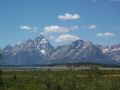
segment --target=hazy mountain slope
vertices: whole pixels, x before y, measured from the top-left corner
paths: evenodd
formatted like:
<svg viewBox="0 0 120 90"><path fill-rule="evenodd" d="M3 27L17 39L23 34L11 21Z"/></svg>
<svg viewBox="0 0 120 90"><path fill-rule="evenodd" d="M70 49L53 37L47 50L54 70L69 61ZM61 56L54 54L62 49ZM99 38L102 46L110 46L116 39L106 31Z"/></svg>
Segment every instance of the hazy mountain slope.
<svg viewBox="0 0 120 90"><path fill-rule="evenodd" d="M30 40L30 39L20 44L13 47L9 46L7 46L4 50L3 48L3 52L4 64L9 64L13 65L11 64L18 65L28 65L41 63L45 64L43 63L47 63L48 59L47 61L48 57L53 50L53 47L48 41L45 37L41 36L40 36L38 37L34 40Z"/></svg>
<svg viewBox="0 0 120 90"><path fill-rule="evenodd" d="M3 64L6 65L28 65L41 64L62 63L71 63L88 62L98 63L107 64L119 64L120 62L120 45L108 46L95 45L91 42L89 41L77 40L73 42L69 45L65 45L56 47L56 48L52 46L46 38L42 35L41 35L33 40L30 39L18 45L13 46L13 47L9 45L4 48L3 51Z"/></svg>

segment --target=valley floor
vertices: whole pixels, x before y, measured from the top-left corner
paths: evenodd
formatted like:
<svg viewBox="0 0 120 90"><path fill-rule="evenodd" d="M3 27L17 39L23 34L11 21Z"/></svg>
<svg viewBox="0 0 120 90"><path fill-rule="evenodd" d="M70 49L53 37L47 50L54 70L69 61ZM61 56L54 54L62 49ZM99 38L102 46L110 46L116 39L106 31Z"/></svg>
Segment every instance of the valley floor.
<svg viewBox="0 0 120 90"><path fill-rule="evenodd" d="M2 71L1 74L1 81L3 84L1 86L0 90L35 90L120 90L120 70L100 70L96 68L97 69L83 70L68 70L56 71L46 70L44 71L40 70L22 71Z"/></svg>

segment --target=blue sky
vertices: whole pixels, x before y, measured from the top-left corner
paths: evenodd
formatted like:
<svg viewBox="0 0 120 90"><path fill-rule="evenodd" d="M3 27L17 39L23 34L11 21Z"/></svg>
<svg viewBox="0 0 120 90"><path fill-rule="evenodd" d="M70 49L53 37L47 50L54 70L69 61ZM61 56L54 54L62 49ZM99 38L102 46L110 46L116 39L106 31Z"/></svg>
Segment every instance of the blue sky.
<svg viewBox="0 0 120 90"><path fill-rule="evenodd" d="M89 40L96 44L101 44L105 45L106 44L111 45L120 43L120 0L0 0L0 47L4 48L7 44L14 45L20 42L22 42L30 38L32 39L36 37L41 33L47 35L47 38L55 45L63 44L66 43L79 39L85 40Z"/></svg>

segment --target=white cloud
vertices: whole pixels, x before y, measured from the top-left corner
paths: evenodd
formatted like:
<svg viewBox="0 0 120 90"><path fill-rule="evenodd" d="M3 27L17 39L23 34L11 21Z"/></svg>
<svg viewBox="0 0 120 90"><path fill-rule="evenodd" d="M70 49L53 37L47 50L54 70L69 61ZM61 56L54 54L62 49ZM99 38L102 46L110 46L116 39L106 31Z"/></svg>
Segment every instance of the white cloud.
<svg viewBox="0 0 120 90"><path fill-rule="evenodd" d="M103 33L97 33L97 36L100 37L111 37L115 36L115 34L110 32L107 32Z"/></svg>
<svg viewBox="0 0 120 90"><path fill-rule="evenodd" d="M21 31L22 30L26 30L31 32L35 32L36 33L37 32L39 28L37 27L36 27L24 26L26 25L22 26L20 26Z"/></svg>
<svg viewBox="0 0 120 90"><path fill-rule="evenodd" d="M73 20L80 19L80 15L78 14L73 14L67 13L64 15L60 15L59 14L58 19L65 20Z"/></svg>
<svg viewBox="0 0 120 90"><path fill-rule="evenodd" d="M68 28L71 30L82 29L96 29L98 27L94 24L93 24L89 26L85 25L76 25Z"/></svg>
<svg viewBox="0 0 120 90"><path fill-rule="evenodd" d="M95 24L93 24L88 28L91 29L96 29L97 28Z"/></svg>
<svg viewBox="0 0 120 90"><path fill-rule="evenodd" d="M20 29L26 30L30 30L33 29L29 26L20 26Z"/></svg>
<svg viewBox="0 0 120 90"><path fill-rule="evenodd" d="M54 41L59 42L69 42L73 41L81 39L80 38L80 37L72 35L66 34L62 34L64 35L61 35Z"/></svg>
<svg viewBox="0 0 120 90"><path fill-rule="evenodd" d="M45 32L48 33L61 32L61 33L64 32L69 32L69 29L64 27L61 27L57 25L53 25L51 26L45 26L44 29Z"/></svg>

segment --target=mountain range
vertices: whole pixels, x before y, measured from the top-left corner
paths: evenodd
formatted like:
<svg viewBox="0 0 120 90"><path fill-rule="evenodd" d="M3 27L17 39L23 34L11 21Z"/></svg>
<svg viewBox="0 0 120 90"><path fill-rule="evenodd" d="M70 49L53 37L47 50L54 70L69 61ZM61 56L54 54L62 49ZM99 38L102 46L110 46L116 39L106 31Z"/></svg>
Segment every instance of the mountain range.
<svg viewBox="0 0 120 90"><path fill-rule="evenodd" d="M14 46L8 45L3 49L2 54L3 55L2 62L3 65L33 65L40 64L38 65L47 64L57 64L74 63L86 63L86 62L102 64L111 64L120 65L120 44L111 46L107 45L106 46L93 44L93 43L89 41L77 40L72 42L71 44L67 45L63 45L55 47L51 45L51 44L47 39L45 36L41 35L39 36L33 40L31 39L25 41L25 42L18 44Z"/></svg>

